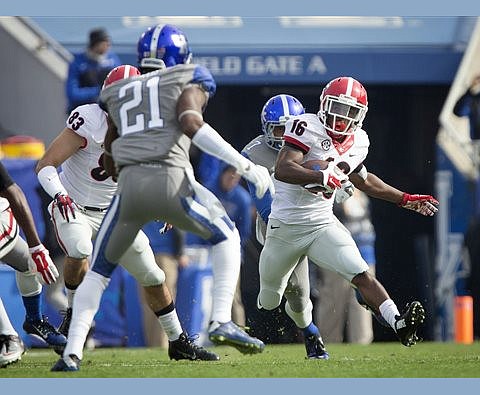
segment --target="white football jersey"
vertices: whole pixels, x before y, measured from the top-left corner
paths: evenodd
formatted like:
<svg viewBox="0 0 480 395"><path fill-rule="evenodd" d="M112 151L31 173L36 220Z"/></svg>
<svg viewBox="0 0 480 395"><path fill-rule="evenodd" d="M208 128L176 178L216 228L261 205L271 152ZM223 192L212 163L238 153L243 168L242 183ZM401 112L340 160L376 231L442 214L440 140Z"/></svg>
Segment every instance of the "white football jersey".
<svg viewBox="0 0 480 395"><path fill-rule="evenodd" d="M88 206L102 208L108 207L113 196L117 188L117 184L106 173L103 167L103 145L104 139L107 129L107 122L106 113L96 104L86 104L78 107L71 112L66 122L66 127L72 130L84 139L85 143L82 147L62 164L62 170L59 176L62 183L67 191L68 195L77 203L82 206Z"/></svg>
<svg viewBox="0 0 480 395"><path fill-rule="evenodd" d="M365 159L368 153L369 141L367 134L361 129L357 129L353 135L348 135L341 144L331 139L316 114L304 114L287 120L284 134L285 142L296 147L304 153L304 161L315 160L331 160L347 174L353 172ZM269 218L277 219L287 224L319 224L330 223L334 221L333 208L335 193L330 196L322 194L313 194L300 185L285 183L274 179L275 191Z"/></svg>

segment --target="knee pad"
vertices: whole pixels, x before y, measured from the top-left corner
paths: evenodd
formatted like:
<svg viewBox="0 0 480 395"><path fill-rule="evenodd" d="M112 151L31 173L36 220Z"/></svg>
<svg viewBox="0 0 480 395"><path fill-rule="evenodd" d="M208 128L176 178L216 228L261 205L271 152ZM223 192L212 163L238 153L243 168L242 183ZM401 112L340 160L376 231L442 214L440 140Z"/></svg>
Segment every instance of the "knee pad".
<svg viewBox="0 0 480 395"><path fill-rule="evenodd" d="M140 254L146 249L149 247L149 240L148 238L143 231L139 231L130 248L131 248L136 252Z"/></svg>
<svg viewBox="0 0 480 395"><path fill-rule="evenodd" d="M67 241L67 247L66 245L68 256L75 259L84 259L88 257L92 254L93 250L93 245L90 239L87 239L84 238L77 240L72 249Z"/></svg>
<svg viewBox="0 0 480 395"><path fill-rule="evenodd" d="M272 310L276 308L280 305L282 299L282 295L280 293L273 291L263 289L259 293L257 301L257 305L259 308L263 308L267 310Z"/></svg>

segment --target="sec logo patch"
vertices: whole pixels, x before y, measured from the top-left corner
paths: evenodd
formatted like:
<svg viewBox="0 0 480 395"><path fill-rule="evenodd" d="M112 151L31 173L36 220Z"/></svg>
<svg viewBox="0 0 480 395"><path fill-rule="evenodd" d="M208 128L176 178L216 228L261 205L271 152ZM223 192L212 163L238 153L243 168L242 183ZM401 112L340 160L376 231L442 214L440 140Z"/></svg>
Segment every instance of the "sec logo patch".
<svg viewBox="0 0 480 395"><path fill-rule="evenodd" d="M324 151L328 151L331 147L331 143L330 140L324 140L321 142L321 146Z"/></svg>

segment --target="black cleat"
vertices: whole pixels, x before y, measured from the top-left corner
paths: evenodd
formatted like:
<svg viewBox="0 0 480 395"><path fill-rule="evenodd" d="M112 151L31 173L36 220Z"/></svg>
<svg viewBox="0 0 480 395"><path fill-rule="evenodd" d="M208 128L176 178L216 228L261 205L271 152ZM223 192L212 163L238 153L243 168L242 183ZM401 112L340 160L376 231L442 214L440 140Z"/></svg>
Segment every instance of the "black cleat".
<svg viewBox="0 0 480 395"><path fill-rule="evenodd" d="M305 346L307 354L307 359L329 359L329 353L327 352L321 336L310 335L312 336L305 337Z"/></svg>
<svg viewBox="0 0 480 395"><path fill-rule="evenodd" d="M420 340L417 335L416 332L419 326L424 322L425 316L425 312L423 307L419 301L414 301L407 305L404 311L401 315L397 317L395 324L395 331L399 339L403 345L409 347L415 344Z"/></svg>
<svg viewBox="0 0 480 395"><path fill-rule="evenodd" d="M168 355L170 359L179 360L194 360L215 361L219 360L218 355L203 348L195 344L194 341L198 336L189 336L188 337L186 333L182 333L177 340L173 341L169 341Z"/></svg>
<svg viewBox="0 0 480 395"><path fill-rule="evenodd" d="M42 340L51 346L55 348L60 347L65 347L67 342L67 338L56 330L54 326L49 323L47 317L43 316L41 320L33 321L26 320L23 324L23 328L25 332L38 338Z"/></svg>

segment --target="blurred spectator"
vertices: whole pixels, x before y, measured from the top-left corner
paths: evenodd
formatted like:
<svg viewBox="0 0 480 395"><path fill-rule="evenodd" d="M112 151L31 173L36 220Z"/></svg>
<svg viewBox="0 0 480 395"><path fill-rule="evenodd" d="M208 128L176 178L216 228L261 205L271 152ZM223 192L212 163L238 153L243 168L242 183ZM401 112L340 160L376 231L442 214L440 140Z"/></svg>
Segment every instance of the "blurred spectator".
<svg viewBox="0 0 480 395"><path fill-rule="evenodd" d="M459 98L454 107L453 113L459 117L468 116L470 127L470 136L472 140L480 140L480 75L474 76L474 78L468 90Z"/></svg>
<svg viewBox="0 0 480 395"><path fill-rule="evenodd" d="M173 227L165 233L159 233L164 226L164 223L159 221L152 221L143 226L143 230L149 239L154 254L157 265L165 272L166 278L166 283L174 300L176 299L176 293L178 273L178 269L188 265L188 257L183 254L184 240L185 233L176 227ZM142 291L144 333L146 346L168 348L168 339L157 318L147 304L144 291Z"/></svg>
<svg viewBox="0 0 480 395"><path fill-rule="evenodd" d="M69 66L68 75L66 83L66 93L68 104L67 112L68 114L76 107L84 104L95 103L99 95L103 82L109 71L115 67L119 66L121 62L118 56L110 50L111 44L111 39L105 29L100 28L89 31L89 40L87 49L83 52L75 55L73 61Z"/></svg>
<svg viewBox="0 0 480 395"><path fill-rule="evenodd" d="M370 344L373 340L372 314L358 303L355 292L350 283L332 271L318 268L318 275L319 279L317 287L319 301L316 305L315 310L316 321L326 343L339 343L343 342L363 344ZM335 213L337 217L351 233L359 249L362 256L369 266L369 271L373 276L375 273L375 253L374 249L375 237L374 229L370 219L368 196L359 190L355 190L353 196L341 204L335 206Z"/></svg>

